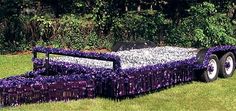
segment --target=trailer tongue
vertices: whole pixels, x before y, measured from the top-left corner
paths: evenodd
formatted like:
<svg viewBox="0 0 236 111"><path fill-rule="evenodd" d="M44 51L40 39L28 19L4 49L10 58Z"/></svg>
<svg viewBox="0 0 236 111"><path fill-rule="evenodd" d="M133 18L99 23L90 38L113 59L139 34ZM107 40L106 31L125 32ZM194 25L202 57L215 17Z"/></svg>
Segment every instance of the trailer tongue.
<svg viewBox="0 0 236 111"><path fill-rule="evenodd" d="M16 105L24 103L44 102L51 101L67 100L85 98L93 98L97 96L102 96L106 97L117 98L136 95L172 86L178 84L193 81L194 74L201 77L201 79L207 82L214 81L217 77L219 72L222 77L231 77L235 68L235 62L236 46L219 46L204 50L199 50L191 48L167 47L160 47L141 49L136 49L128 51L123 51L107 53L87 53L74 50L67 50L51 48L37 47L33 49L33 56L34 70L26 73L22 75L5 78L0 80L0 101L3 106ZM41 59L37 58L37 52L45 53L46 58ZM63 55L63 57L51 57L52 54ZM196 72L202 72L200 73L194 73Z"/></svg>

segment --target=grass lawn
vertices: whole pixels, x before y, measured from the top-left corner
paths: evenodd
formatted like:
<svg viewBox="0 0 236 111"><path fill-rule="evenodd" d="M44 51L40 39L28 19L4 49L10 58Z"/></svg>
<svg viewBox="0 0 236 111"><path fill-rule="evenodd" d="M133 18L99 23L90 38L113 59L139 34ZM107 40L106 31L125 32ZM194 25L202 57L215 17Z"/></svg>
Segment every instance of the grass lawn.
<svg viewBox="0 0 236 111"><path fill-rule="evenodd" d="M76 111L91 110L102 111L107 110L111 111L116 110L124 111L125 110L129 111L132 110L136 111L157 110L165 110L169 111L178 110L200 110L223 111L227 110L234 111L236 110L236 74L234 77L227 79L219 79L212 83L194 82L190 84L181 85L155 93L149 94L131 99L127 99L120 101L116 101L104 98L86 99L76 101L62 102L56 102L36 104L31 104L23 105L15 107L8 107L0 109L2 111L63 111L69 110ZM13 75L21 74L32 69L31 55L0 55L0 78L1 78Z"/></svg>

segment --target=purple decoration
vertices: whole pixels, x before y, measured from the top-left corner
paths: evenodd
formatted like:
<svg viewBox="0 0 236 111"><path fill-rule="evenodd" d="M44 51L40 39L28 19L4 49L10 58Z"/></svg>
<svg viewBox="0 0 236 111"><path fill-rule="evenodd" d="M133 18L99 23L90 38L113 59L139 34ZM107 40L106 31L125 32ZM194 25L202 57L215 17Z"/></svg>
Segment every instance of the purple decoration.
<svg viewBox="0 0 236 111"><path fill-rule="evenodd" d="M204 61L202 65L204 68L207 68L209 62L209 58L211 54L214 54L220 52L225 52L230 51L234 53L235 55L236 53L236 47L231 45L226 45L222 46L218 46L214 47L208 49L207 53L206 53Z"/></svg>
<svg viewBox="0 0 236 111"><path fill-rule="evenodd" d="M58 75L52 76L42 76L38 74L42 74L44 73L34 72L29 72L24 75L18 76L13 76L8 78L2 79L0 83L1 83L0 90L1 88L1 103L4 105L16 105L24 103L53 101L62 100L76 99L83 98L92 98L96 95L93 95L95 90L95 85L93 80L91 76L89 75L82 75L84 76L76 75L66 75L56 76ZM35 73L33 79L31 73Z"/></svg>
<svg viewBox="0 0 236 111"><path fill-rule="evenodd" d="M196 58L191 58L193 59L187 59L187 60L171 62L166 64L160 64L147 66L139 68L133 68L121 70L120 73L116 73L116 72L110 69L102 68L91 68L87 67L77 64L63 62L59 62L50 60L49 62L51 67L49 68L58 73L59 74L67 74L64 72L71 72L69 73L79 72L79 74L87 73L91 73L95 76L97 85L96 89L97 95L105 96L110 97L119 97L131 95L139 94L154 90L172 85L184 82L187 82L192 80L192 73L196 62ZM34 59L33 62L38 66L42 67L43 65L43 61L45 60L39 59ZM167 76L166 81L162 81L161 77L165 77L166 74ZM184 72L187 74L184 76L178 74L182 74ZM183 67L185 68L180 68ZM153 82L150 81L152 80ZM144 82L145 84L142 83ZM163 83L166 82L168 83Z"/></svg>
<svg viewBox="0 0 236 111"><path fill-rule="evenodd" d="M3 105L16 105L24 103L41 102L55 101L76 99L85 98L93 98L97 96L100 96L116 98L127 96L131 96L157 90L163 88L169 87L178 84L192 81L192 75L194 71L199 69L206 68L209 70L212 70L212 68L208 68L208 64L210 55L222 51L231 51L236 53L236 47L232 46L218 46L209 49L206 54L203 64L198 64L196 57L189 59L179 61L175 61L164 64L159 64L146 66L138 68L120 69L120 58L117 56L109 54L91 53L87 53L76 50L67 50L52 48L37 47L33 49L33 53L40 52L48 54L55 54L96 59L102 60L113 61L114 66L114 70L106 68L93 68L84 66L79 64L75 64L66 62L61 62L49 60L47 68L45 65L47 59L39 59L34 57L32 60L34 64L37 68L34 71L28 72L22 75L7 77L9 78L0 79L0 103Z"/></svg>

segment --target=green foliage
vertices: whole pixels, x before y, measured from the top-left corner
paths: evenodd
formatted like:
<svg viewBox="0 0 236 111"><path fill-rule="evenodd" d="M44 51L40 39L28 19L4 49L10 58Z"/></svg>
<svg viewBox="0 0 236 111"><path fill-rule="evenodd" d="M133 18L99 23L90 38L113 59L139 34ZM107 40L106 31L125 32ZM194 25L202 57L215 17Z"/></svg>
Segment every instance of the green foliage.
<svg viewBox="0 0 236 111"><path fill-rule="evenodd" d="M0 27L2 28L0 30L1 34L1 40L2 44L0 45L0 49L3 49L0 52L11 51L25 50L29 49L30 44L29 43L30 40L29 35L29 31L30 30L26 29L27 25L28 17L20 15L21 16L15 17L9 17L8 19L4 19Z"/></svg>
<svg viewBox="0 0 236 111"><path fill-rule="evenodd" d="M153 10L145 10L147 11L139 12L140 13L134 12L130 12L125 14L121 17L114 20L114 24L112 30L116 39L118 40L125 41L130 41L145 40L149 40L157 42L158 38L158 34L162 29L163 25L167 23L165 19L163 14Z"/></svg>
<svg viewBox="0 0 236 111"><path fill-rule="evenodd" d="M4 39L5 39L3 34L1 30L0 31L0 51L1 49L0 54L4 51L3 46L4 48Z"/></svg>
<svg viewBox="0 0 236 111"><path fill-rule="evenodd" d="M50 33L53 28L54 20L49 15L43 16L39 16L35 15L31 20L31 21L35 21L38 22L39 26L38 24L39 34L41 36L50 36L51 34Z"/></svg>
<svg viewBox="0 0 236 111"><path fill-rule="evenodd" d="M33 26L33 24L37 27L31 27L31 30L35 30L32 32L31 31L33 37L34 34L34 37L31 38L35 40L33 41L36 41L36 44L34 45L40 45L42 46L49 45L50 39L53 38L53 34L54 35L56 30L55 27L55 20L49 15L47 15L41 16L36 15L31 18L30 23L32 23L31 25Z"/></svg>
<svg viewBox="0 0 236 111"><path fill-rule="evenodd" d="M32 0L0 0L0 52L7 51L27 50L36 43L38 45L50 45L54 47L58 47L82 49L84 48L88 49L92 48L111 47L114 42L121 41L149 40L155 42L160 45L171 45L201 47L208 47L220 44L235 44L236 24L236 13L235 0L216 1L214 0L203 0L199 1L185 0L180 1L172 0L90 0Z"/></svg>
<svg viewBox="0 0 236 111"><path fill-rule="evenodd" d="M103 47L105 40L103 40L95 33L94 28L94 23L92 20L88 20L90 19L90 15L86 15L82 17L74 15L75 14L68 14L70 15L65 15L55 20L50 17L46 16L35 16L32 20L32 21L36 21L38 25L39 35L41 37L37 43L38 45L53 45L53 47L61 47L78 49L82 49L86 48L87 49ZM45 44L45 42L49 43Z"/></svg>
<svg viewBox="0 0 236 111"><path fill-rule="evenodd" d="M30 17L31 16L27 15L22 14L28 12L25 10L24 9L28 7L32 4L32 1L28 0L16 0L18 1L12 0L3 0L1 1L0 2L0 45L0 53L11 51L25 50L29 49L31 39L30 38L29 30L28 27L28 22Z"/></svg>
<svg viewBox="0 0 236 111"><path fill-rule="evenodd" d="M66 15L64 16L60 19L59 20L60 27L59 28L60 30L59 34L61 35L58 36L61 41L61 42L64 46L65 48L65 46L71 48L69 47L80 49L84 48L83 47L83 40L84 40L80 33L81 27L81 23L83 23L83 21L82 21L76 16L72 14L70 15Z"/></svg>
<svg viewBox="0 0 236 111"><path fill-rule="evenodd" d="M108 32L110 28L109 25L111 24L112 20L113 17L117 17L116 16L115 10L112 9L116 7L113 7L115 3L114 4L113 0L107 0L109 1L101 0L96 0L95 5L93 8L92 12L93 16L93 20L97 23L95 24L97 32L99 32L100 35L103 35Z"/></svg>
<svg viewBox="0 0 236 111"><path fill-rule="evenodd" d="M108 37L105 37L101 38L94 32L93 32L89 34L86 39L86 46L83 48L87 49L91 49L102 48L111 49L112 45L112 41L114 41Z"/></svg>
<svg viewBox="0 0 236 111"><path fill-rule="evenodd" d="M97 47L99 47L99 44L101 41L96 33L92 32L94 33L89 34L89 36L87 38L87 43L85 47L87 47L84 49L89 49Z"/></svg>
<svg viewBox="0 0 236 111"><path fill-rule="evenodd" d="M189 10L188 10L192 16L196 16L207 17L210 15L213 15L217 13L216 6L214 4L206 2L201 3L203 4L198 4L194 6L191 6Z"/></svg>
<svg viewBox="0 0 236 111"><path fill-rule="evenodd" d="M236 40L233 36L233 29L234 29L231 23L229 18L225 15L227 14L218 13L216 9L215 5L207 2L202 3L204 4L199 4L190 8L189 13L191 16L184 18L180 25L176 28L173 28L173 29L170 34L168 41L171 44L186 46L191 47L189 46L200 47L208 47L216 45L225 44L231 44L235 45L236 44Z"/></svg>
<svg viewBox="0 0 236 111"><path fill-rule="evenodd" d="M200 46L204 46L209 47L210 44L209 39L204 33L205 32L201 29L194 29L193 32L194 37L194 41L198 41L194 44L198 44Z"/></svg>

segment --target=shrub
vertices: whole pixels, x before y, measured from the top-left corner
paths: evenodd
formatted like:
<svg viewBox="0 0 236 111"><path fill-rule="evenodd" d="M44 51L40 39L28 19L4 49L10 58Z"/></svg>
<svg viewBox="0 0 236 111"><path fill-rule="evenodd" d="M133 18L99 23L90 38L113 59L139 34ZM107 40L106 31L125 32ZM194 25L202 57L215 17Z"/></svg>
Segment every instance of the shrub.
<svg viewBox="0 0 236 111"><path fill-rule="evenodd" d="M0 24L0 44L1 52L9 52L23 50L27 50L29 49L31 44L29 44L31 39L30 40L29 30L27 28L27 21L29 20L27 16L20 15L16 17L10 17L6 19L3 19L1 23Z"/></svg>
<svg viewBox="0 0 236 111"><path fill-rule="evenodd" d="M0 28L0 53L1 55L4 51L4 36L2 30Z"/></svg>
<svg viewBox="0 0 236 111"><path fill-rule="evenodd" d="M216 45L225 44L236 44L236 40L233 36L233 27L230 21L229 16L228 18L225 14L219 13L217 11L215 5L212 4L207 2L202 2L204 3L193 6L189 9L189 14L192 15L188 17L183 19L179 26L176 27L171 30L170 35L167 41L170 44L178 45L182 46L186 46L191 47L189 46L198 47L208 47Z"/></svg>
<svg viewBox="0 0 236 111"><path fill-rule="evenodd" d="M68 14L70 15L65 15L60 18L56 19L54 19L48 16L36 16L31 20L38 22L39 33L38 35L42 38L38 39L37 45L51 45L54 47L60 47L78 49L82 49L86 48L87 49L103 47L107 46L105 42L107 42L104 37L103 39L96 34L94 28L94 23L90 17L90 15L86 15L82 17L77 16L73 14Z"/></svg>
<svg viewBox="0 0 236 111"><path fill-rule="evenodd" d="M144 40L148 40L157 42L158 40L159 35L158 35L161 31L164 24L166 24L166 21L163 14L154 10L145 10L147 11L139 12L130 12L125 14L121 17L114 20L114 25L112 29L112 30L117 41L131 41Z"/></svg>

